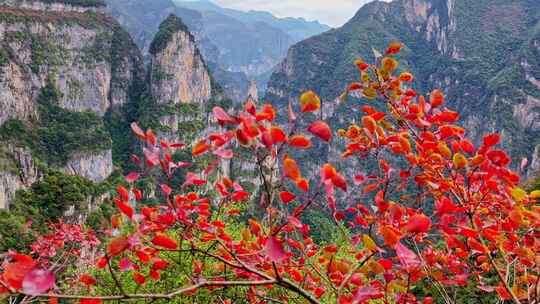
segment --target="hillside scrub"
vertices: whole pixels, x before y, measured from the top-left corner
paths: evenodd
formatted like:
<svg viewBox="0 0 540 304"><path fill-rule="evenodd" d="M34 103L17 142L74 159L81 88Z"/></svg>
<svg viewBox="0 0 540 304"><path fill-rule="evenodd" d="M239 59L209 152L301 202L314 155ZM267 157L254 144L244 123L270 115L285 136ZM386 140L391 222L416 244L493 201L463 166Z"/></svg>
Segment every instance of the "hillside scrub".
<svg viewBox="0 0 540 304"><path fill-rule="evenodd" d="M339 98L346 103L348 95L360 96L370 102L361 106L363 115L346 129L333 130L332 122L320 120L321 99L312 90L303 94L296 105L289 105L288 117L279 120L270 104L256 105L249 99L242 110L228 112L217 105L212 111L219 128L205 137L187 145L159 140L151 129L143 130L134 122L131 129L141 142L142 153L131 156L138 169L125 176L126 184L118 186L114 201L116 209L100 242L94 232L82 225L55 225L24 253L8 252L3 257L1 287L6 296L23 300L46 299L53 303L63 300L75 300L82 304L142 300L182 303L456 303L455 294L465 291L478 298L494 297L509 303L537 303L540 299L540 218L539 191L528 192L519 187L520 177L508 167L512 161L504 151L497 148L501 141L499 134L486 134L478 147L465 137L466 130L458 125L459 113L447 108L444 93L436 89L425 96L413 89L414 75L399 68L400 43L392 43L373 65L357 59L358 77ZM248 149L255 160L254 170L259 186L247 192L240 182L229 178L222 171L221 163L238 158L238 149ZM340 158L314 168L307 168L295 160L295 151L308 150L316 144L334 145L338 140L346 146ZM331 234L318 234L316 243L311 234L313 228L304 219L306 214L314 214L311 223L332 224ZM360 162L371 165L356 169L354 176L347 176L335 168ZM147 191L138 187L139 180L150 175L156 176L154 189ZM172 154L189 150L194 164L174 160ZM160 204L146 205L144 200L153 190L160 200ZM184 176L182 184L172 183L175 171L181 169ZM255 216L247 212L249 208L259 210ZM334 239L321 241L321 235L328 235ZM321 212L328 221L319 219Z"/></svg>

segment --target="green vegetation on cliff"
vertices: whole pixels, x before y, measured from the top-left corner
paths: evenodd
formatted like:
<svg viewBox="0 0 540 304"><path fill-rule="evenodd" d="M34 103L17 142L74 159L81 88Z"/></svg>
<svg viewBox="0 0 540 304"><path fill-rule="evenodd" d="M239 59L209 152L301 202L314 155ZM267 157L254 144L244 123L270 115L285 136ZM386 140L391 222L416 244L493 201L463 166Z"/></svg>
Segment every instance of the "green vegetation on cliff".
<svg viewBox="0 0 540 304"><path fill-rule="evenodd" d="M0 128L0 138L4 140L10 140L22 143L32 151L33 156L49 164L64 165L73 153L79 151L100 151L111 147L111 138L102 121L97 115L91 112L74 112L66 110L55 104L61 98L61 94L52 82L48 82L46 86L42 89L38 98L38 105L40 121L28 126L19 120L7 120Z"/></svg>
<svg viewBox="0 0 540 304"><path fill-rule="evenodd" d="M64 219L68 221L79 222L78 216L82 214L89 214L93 224L97 228L101 218L107 217L109 207L106 203L102 206L92 206L93 199L97 199L111 189L113 183L104 182L100 184L96 184L82 177L69 175L42 166L43 178L31 185L30 189L18 191L14 200L11 205L9 210L0 210L0 251L11 249L21 250L28 248L35 236L33 231L45 232L47 223L55 222L63 217L68 210L73 210L73 215ZM94 208L89 211L89 207Z"/></svg>
<svg viewBox="0 0 540 304"><path fill-rule="evenodd" d="M180 18L172 14L160 24L158 32L156 33L152 42L150 45L149 52L154 55L158 53L164 49L167 45L171 39L174 34L180 31L186 32L192 37L187 27Z"/></svg>

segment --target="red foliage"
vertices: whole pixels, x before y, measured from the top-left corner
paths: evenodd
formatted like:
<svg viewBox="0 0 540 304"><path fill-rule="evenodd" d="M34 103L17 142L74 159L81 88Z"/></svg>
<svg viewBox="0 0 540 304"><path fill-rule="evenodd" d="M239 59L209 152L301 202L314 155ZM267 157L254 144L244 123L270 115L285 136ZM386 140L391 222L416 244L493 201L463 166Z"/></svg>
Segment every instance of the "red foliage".
<svg viewBox="0 0 540 304"><path fill-rule="evenodd" d="M148 299L190 296L203 287L213 291L225 286L250 286L243 290L246 302L257 303L275 294L282 303L299 296L310 303L368 303L375 298L388 303L432 303L432 297L416 297L413 286L424 279L439 290L468 285L476 286L479 292L496 292L500 298L516 304L539 301L538 283L540 262L540 192L527 193L518 186L520 177L508 167L512 161L503 150L495 149L501 139L497 134L486 135L479 147L465 137L465 130L457 125L459 114L447 108L443 91L435 89L429 95L429 102L410 86L414 78L410 72L394 73L399 67L396 57L403 45L394 42L373 66L357 59L360 76L339 99L354 91L380 106L363 105L360 123L338 131L339 138L333 138L330 126L312 113L320 110L321 100L312 90L301 95L297 112L291 104L288 109L288 124L278 125L280 113L267 103L259 108L249 99L243 110L227 112L218 106L212 111L222 128L190 145L192 156L205 160L206 168L188 171L183 185L175 185L169 180L178 168L193 167L187 163L172 161L172 152L185 146L157 139L153 132L132 124L133 131L143 144L142 155L132 157L142 172L131 172L125 179L131 184L151 170L161 169L166 180L159 182L161 201L159 207L137 206L130 195L140 202L145 194L141 189L118 187L115 203L120 213L111 218L112 231L102 258L89 264L103 271L128 272L138 288L144 288L148 281L174 276L179 256L191 259L186 272L193 277L166 293L137 294ZM93 248L99 244L91 232L61 223L51 227L54 233L39 239L31 250L39 259L9 253L3 266L4 291L24 293L23 282L27 273L50 264L60 250L65 258L82 254L82 248ZM260 186L253 194L219 170L221 161L240 158L237 148L246 149L254 157ZM311 226L301 220L306 210L324 212L335 225L344 246L317 244L311 237ZM306 148L331 142L333 150L344 148L340 158L318 167L315 162L304 164L294 158ZM248 203L259 217L245 220L238 206ZM134 295L116 285L117 298L128 299ZM89 286L100 283L83 274L79 281ZM495 273L497 282L489 287L484 278ZM34 277L31 282L47 282L43 286L50 288L45 277ZM101 303L90 296L80 303ZM305 130L314 135L311 139L304 135ZM82 246L65 246L78 241ZM367 165L358 171L358 163Z"/></svg>

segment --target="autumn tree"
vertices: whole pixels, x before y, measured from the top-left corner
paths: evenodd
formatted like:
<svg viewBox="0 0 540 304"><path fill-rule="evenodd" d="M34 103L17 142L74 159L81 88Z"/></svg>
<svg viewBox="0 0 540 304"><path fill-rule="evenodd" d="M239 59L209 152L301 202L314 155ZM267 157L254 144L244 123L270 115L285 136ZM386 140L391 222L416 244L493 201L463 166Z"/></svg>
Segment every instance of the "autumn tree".
<svg viewBox="0 0 540 304"><path fill-rule="evenodd" d="M443 91L434 90L426 97L413 89L414 75L399 70L397 58L402 45L394 42L372 65L358 59L359 81L351 83L340 99L356 108L358 99L346 101L349 95L371 100L360 108L364 114L346 130L333 130L331 123L319 119L321 100L311 90L301 96L298 105L290 105L282 126L277 122L275 109L269 103L258 107L250 100L235 114L216 106L212 111L220 130L192 144L172 143L157 139L152 130L144 131L134 123L132 129L141 142L142 156L131 156L139 169L125 177L129 187L119 186L114 201L118 211L111 219L107 237L101 244L92 232L81 226L62 223L51 225L51 233L40 238L27 255L14 252L5 252L0 284L5 295L26 301L47 298L54 304L60 299L77 300L81 303L101 303L108 300L156 300L186 302L202 295L211 303L433 303L433 297L420 295L414 289L423 281L443 303L455 303L451 291L467 286L512 303L540 303L540 221L539 190L528 193L519 187L520 176L510 169L511 160L505 152L497 148L501 137L497 134L487 134L477 146L466 137L466 130L458 125L459 113L446 108ZM219 170L220 164L235 158L238 147L248 150L254 159L260 187L251 193ZM311 227L301 220L303 213L315 209L324 211L334 224L340 238L333 244L317 244L310 236ZM299 149L311 149L314 141L343 148L342 155L312 172L294 158ZM135 186L141 176L155 175L158 170L163 177L156 186L162 203L149 207L141 203L146 194ZM174 151L190 149L194 159L204 158L207 165L199 171L189 163L173 161ZM171 184L170 179L179 167L187 170L183 184ZM249 204L264 212L261 218L247 218L245 210ZM357 168L362 165L352 176L335 168Z"/></svg>

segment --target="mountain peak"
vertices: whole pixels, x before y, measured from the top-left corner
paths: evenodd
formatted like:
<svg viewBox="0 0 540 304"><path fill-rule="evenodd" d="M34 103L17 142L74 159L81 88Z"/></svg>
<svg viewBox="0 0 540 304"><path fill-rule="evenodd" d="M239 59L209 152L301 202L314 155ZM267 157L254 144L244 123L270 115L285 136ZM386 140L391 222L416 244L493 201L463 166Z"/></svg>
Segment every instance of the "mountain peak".
<svg viewBox="0 0 540 304"><path fill-rule="evenodd" d="M171 13L160 25L158 31L155 36L150 46L149 52L154 55L164 49L174 34L180 31L189 33L187 26L183 22L181 18Z"/></svg>

